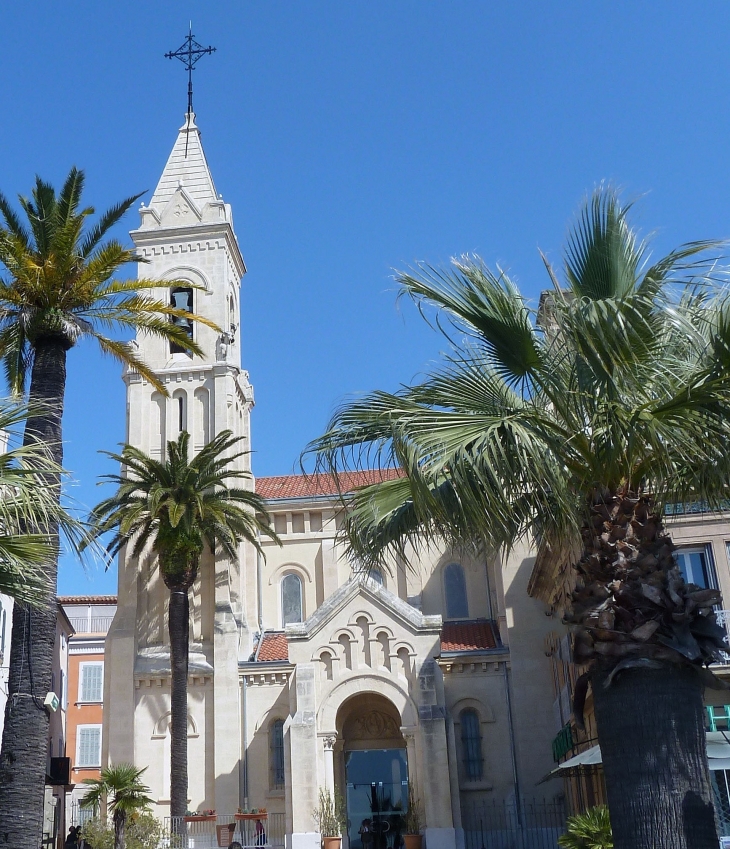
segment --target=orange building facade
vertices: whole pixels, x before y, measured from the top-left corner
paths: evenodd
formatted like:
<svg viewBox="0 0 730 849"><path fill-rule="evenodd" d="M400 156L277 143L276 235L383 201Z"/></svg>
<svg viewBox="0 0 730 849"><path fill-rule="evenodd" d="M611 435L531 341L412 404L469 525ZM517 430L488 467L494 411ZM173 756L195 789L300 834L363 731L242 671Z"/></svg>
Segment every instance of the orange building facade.
<svg viewBox="0 0 730 849"><path fill-rule="evenodd" d="M71 783L74 789L67 797L66 823L74 825L81 824L94 813L81 808L80 801L86 793L85 780L100 777L103 716L104 652L106 636L116 609L117 596L64 596L59 599L75 631L69 643L68 672L68 704L66 720L66 756L71 760Z"/></svg>

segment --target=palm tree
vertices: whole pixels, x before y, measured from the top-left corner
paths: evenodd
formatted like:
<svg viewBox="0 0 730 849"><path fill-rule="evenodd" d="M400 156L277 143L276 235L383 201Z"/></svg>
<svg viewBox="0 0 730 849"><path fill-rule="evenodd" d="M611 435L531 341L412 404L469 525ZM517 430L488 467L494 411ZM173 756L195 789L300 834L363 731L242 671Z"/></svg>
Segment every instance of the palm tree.
<svg viewBox="0 0 730 849"><path fill-rule="evenodd" d="M130 764L123 763L102 769L100 779L89 779L83 782L91 788L81 801L81 807L94 809L98 811L105 802L108 812L112 814L114 829L114 849L125 849L125 826L129 815L149 807L153 801L148 795L150 789L139 780L147 768L139 769Z"/></svg>
<svg viewBox="0 0 730 849"><path fill-rule="evenodd" d="M691 243L650 264L646 245L628 225L627 212L613 190L601 188L586 202L568 238L562 281L546 261L553 288L535 313L506 274L489 270L478 258L464 257L446 271L425 267L399 276L400 285L452 340L453 351L425 381L394 393L376 392L337 411L325 434L310 446L321 466L335 472L366 462L401 466L405 476L356 491L346 529L351 552L367 565L430 543L470 544L494 552L526 536L538 542L540 556L563 557L576 569L571 618L577 664L588 664L616 847L717 847L704 738L703 685L717 681L707 668L727 645L713 612L719 592L685 583L673 555L675 548L663 525L666 504L701 500L717 508L728 495L730 468L730 302L706 253L712 243Z"/></svg>
<svg viewBox="0 0 730 849"><path fill-rule="evenodd" d="M563 849L613 849L613 840L608 808L604 805L598 805L580 814L568 817L566 833L558 837L558 845Z"/></svg>
<svg viewBox="0 0 730 849"><path fill-rule="evenodd" d="M85 175L73 167L59 193L38 177L29 198L19 197L26 223L0 193L0 265L6 272L0 279L0 354L11 389L20 396L30 373L29 395L32 411L25 425L24 444L45 444L57 469L63 465L62 425L67 353L82 337L94 339L103 352L136 370L164 392L155 376L127 345L104 334L113 329L137 330L170 340L197 355L202 352L172 320L181 317L211 323L169 306L167 297L160 301L145 290L168 289L172 283L142 279L127 281L113 279L122 266L137 259L134 253L106 235L140 195L114 205L93 224L88 223L95 210L81 205ZM56 627L57 545L45 565L49 588L41 608L17 604L14 609L10 662L10 697L0 754L0 826L6 842L20 849L38 849L42 832L48 714L36 701L51 689L52 657ZM44 475L46 486L57 502L60 498L60 478L57 471ZM59 528L51 515L39 528L55 540Z"/></svg>
<svg viewBox="0 0 730 849"><path fill-rule="evenodd" d="M60 470L50 456L45 446L36 443L27 445L13 445L0 451L0 591L19 602L31 605L42 605L51 589L44 566L53 552L54 542L47 534L30 532L29 527L42 528L51 521L58 522L65 535L73 540L78 538L81 527L60 505L53 492L44 486L45 476L59 474ZM25 423L30 411L28 407L15 401L0 401L0 442L9 441L18 427Z"/></svg>
<svg viewBox="0 0 730 849"><path fill-rule="evenodd" d="M129 543L134 557L138 559L149 546L157 556L160 574L170 593L168 615L171 673L171 715L170 812L172 817L183 817L187 807L187 697L189 618L189 592L198 574L204 549L221 551L232 560L238 559L240 541L247 540L260 551L259 535L264 534L277 542L263 498L238 484L250 478L250 473L236 468L237 461L249 452L235 450L244 439L227 430L221 432L190 461L189 456L189 434L184 430L176 441L168 442L165 461L155 460L131 445L125 445L121 454L108 453L122 468L119 474L104 476L118 487L116 493L92 510L90 540L111 531L115 532L106 550L113 556Z"/></svg>

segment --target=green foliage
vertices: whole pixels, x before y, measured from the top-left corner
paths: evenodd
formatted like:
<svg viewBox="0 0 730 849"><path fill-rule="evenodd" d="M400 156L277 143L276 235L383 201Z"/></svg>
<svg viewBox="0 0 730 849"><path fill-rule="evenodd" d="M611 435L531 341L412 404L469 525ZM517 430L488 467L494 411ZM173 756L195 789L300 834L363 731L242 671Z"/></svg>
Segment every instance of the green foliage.
<svg viewBox="0 0 730 849"><path fill-rule="evenodd" d="M176 282L144 279L121 281L113 278L126 263L140 261L133 249L126 248L115 239L103 239L141 195L130 197L112 207L90 226L87 219L95 213L92 207L81 207L85 173L73 167L60 192L37 176L30 198L20 196L19 201L26 218L24 223L5 197L0 194L0 266L6 268L7 276L0 279L0 351L9 384L15 393L22 393L34 356L34 348L40 339L54 338L70 349L81 337L94 338L102 351L137 371L161 391L166 392L157 377L136 355L132 347L107 335L110 329L142 329L145 333L172 341L184 349L200 355L201 351L184 330L171 321L176 317L185 317L219 330L215 324L204 318L170 306L167 292ZM163 289L163 299L152 297L149 292Z"/></svg>
<svg viewBox="0 0 730 849"><path fill-rule="evenodd" d="M55 541L44 533L28 533L28 527L42 529L56 523L73 547L78 542L82 528L59 504L57 491L48 485L48 478L57 479L63 471L53 460L46 446L40 443L21 445L15 429L24 425L29 413L38 414L40 405L26 405L0 400L0 432L13 442L10 447L0 453L0 574L0 591L22 602L33 604L43 604L55 589L50 583L44 567L55 548Z"/></svg>
<svg viewBox="0 0 730 849"><path fill-rule="evenodd" d="M161 823L150 813L142 812L130 816L126 826L126 849L159 849L164 835ZM82 832L83 838L89 842L93 849L114 849L114 829L109 821L105 822L96 817L84 825Z"/></svg>
<svg viewBox="0 0 730 849"><path fill-rule="evenodd" d="M408 787L408 806L407 811L404 817L404 833L409 834L419 834L424 824L423 809L421 801L414 783L409 782Z"/></svg>
<svg viewBox="0 0 730 849"><path fill-rule="evenodd" d="M365 466L400 467L405 476L358 489L353 495L346 531L350 551L366 567L386 562L389 552L405 556L430 544L470 544L494 550L528 536L565 550L581 544L579 531L594 493L650 492L659 510L665 503L703 500L716 507L728 496L730 421L730 298L708 241L686 244L651 265L646 246L628 225L628 210L612 190L601 188L586 202L568 238L562 276L545 262L554 291L544 293L536 310L502 269L491 270L477 257L464 256L444 270L423 265L398 277L403 290L446 337L452 349L424 380L394 393L376 392L341 407L324 435L309 446L321 469L336 473Z"/></svg>
<svg viewBox="0 0 730 849"><path fill-rule="evenodd" d="M147 795L150 789L139 780L147 768L140 769L130 764L121 763L101 769L101 779L89 779L84 782L90 789L81 801L81 807L99 810L105 803L110 815L121 814L128 816L147 809L154 801Z"/></svg>
<svg viewBox="0 0 730 849"><path fill-rule="evenodd" d="M589 809L585 812L568 818L567 825L567 832L558 839L559 845L564 849L613 849L613 840L608 807L603 804Z"/></svg>
<svg viewBox="0 0 730 849"><path fill-rule="evenodd" d="M121 454L108 453L124 468L121 474L107 475L105 479L117 485L117 492L93 508L90 540L113 531L108 551L112 557L129 541L134 539L133 554L137 558L150 541L159 558L163 577L167 584L186 584L194 577L200 555L206 542L213 551L218 545L230 557L236 559L238 543L244 538L259 548L258 533L279 541L271 527L264 500L257 494L235 483L250 479L249 473L236 468L237 463L247 452L236 450L242 440L227 430L220 433L190 461L189 456L189 433L182 432L177 441L168 442L165 461L154 460L132 445L125 445Z"/></svg>
<svg viewBox="0 0 730 849"><path fill-rule="evenodd" d="M332 837L341 836L347 827L346 806L342 796L336 789L333 795L328 789L320 787L318 806L313 812L313 817L319 831L323 836Z"/></svg>

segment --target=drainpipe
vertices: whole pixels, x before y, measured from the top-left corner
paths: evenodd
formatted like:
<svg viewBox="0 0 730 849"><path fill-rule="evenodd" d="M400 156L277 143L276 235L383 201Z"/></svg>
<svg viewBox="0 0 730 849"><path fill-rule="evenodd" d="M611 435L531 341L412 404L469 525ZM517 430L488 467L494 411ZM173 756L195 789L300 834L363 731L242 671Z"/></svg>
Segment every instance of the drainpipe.
<svg viewBox="0 0 730 849"><path fill-rule="evenodd" d="M507 661L503 661L503 670L508 721L508 725L513 776L513 781L515 796L516 810L518 823L521 827L521 804L516 752L516 748L512 710L511 692L511 687Z"/></svg>
<svg viewBox="0 0 730 849"><path fill-rule="evenodd" d="M488 557L485 557L485 566L486 586L487 592L488 612L488 616L489 620L493 620L493 611L490 579L489 572L489 562Z"/></svg>
<svg viewBox="0 0 730 849"><path fill-rule="evenodd" d="M244 671L242 679L241 689L242 721L242 770L243 774L242 779L242 793L243 797L241 807L243 809L248 809L248 785L247 738L247 721L246 717L247 713L246 706L246 675Z"/></svg>
<svg viewBox="0 0 730 849"><path fill-rule="evenodd" d="M257 549L257 610L258 630L261 635L263 633L262 618L262 557L261 552ZM257 538L260 545L261 542L261 536L260 531L257 531Z"/></svg>

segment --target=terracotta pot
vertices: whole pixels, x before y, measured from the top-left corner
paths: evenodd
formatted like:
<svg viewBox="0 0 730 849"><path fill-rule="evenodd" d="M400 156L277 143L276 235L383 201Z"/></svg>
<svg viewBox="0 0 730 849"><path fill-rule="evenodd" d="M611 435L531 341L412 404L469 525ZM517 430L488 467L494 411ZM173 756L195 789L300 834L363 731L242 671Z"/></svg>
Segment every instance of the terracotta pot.
<svg viewBox="0 0 730 849"><path fill-rule="evenodd" d="M324 849L340 849L342 840L341 836L336 837L328 836L323 836L323 845Z"/></svg>
<svg viewBox="0 0 730 849"><path fill-rule="evenodd" d="M403 837L405 844L405 849L422 849L423 835L419 834L404 834Z"/></svg>

